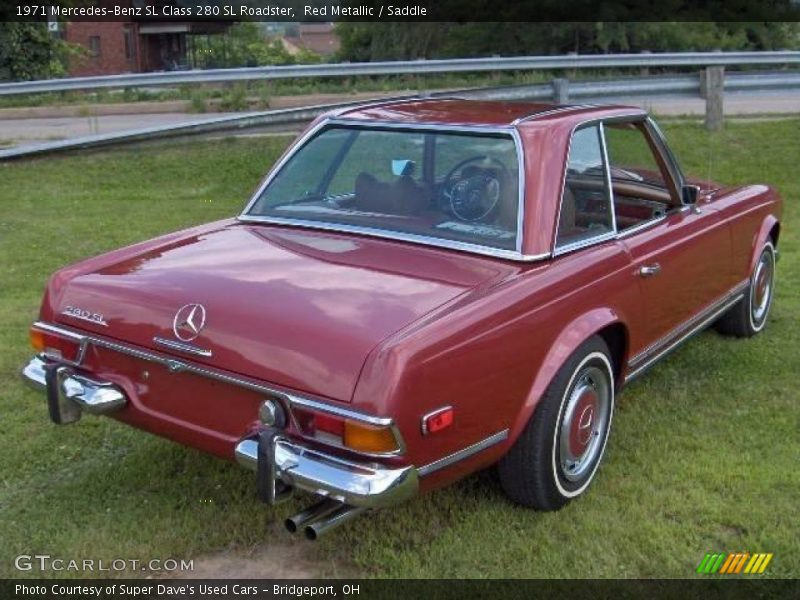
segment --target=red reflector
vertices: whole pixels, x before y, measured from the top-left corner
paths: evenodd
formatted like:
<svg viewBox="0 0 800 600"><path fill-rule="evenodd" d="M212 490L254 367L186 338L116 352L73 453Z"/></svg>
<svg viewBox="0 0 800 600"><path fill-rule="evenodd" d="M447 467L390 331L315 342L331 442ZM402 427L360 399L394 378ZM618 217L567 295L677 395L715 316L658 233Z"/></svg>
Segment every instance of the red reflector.
<svg viewBox="0 0 800 600"><path fill-rule="evenodd" d="M342 437L344 434L344 420L337 417L321 413L316 413L314 416L314 421L315 429L336 435Z"/></svg>
<svg viewBox="0 0 800 600"><path fill-rule="evenodd" d="M423 424L423 432L427 434L440 431L452 425L454 418L454 410L451 406L443 409L424 417Z"/></svg>

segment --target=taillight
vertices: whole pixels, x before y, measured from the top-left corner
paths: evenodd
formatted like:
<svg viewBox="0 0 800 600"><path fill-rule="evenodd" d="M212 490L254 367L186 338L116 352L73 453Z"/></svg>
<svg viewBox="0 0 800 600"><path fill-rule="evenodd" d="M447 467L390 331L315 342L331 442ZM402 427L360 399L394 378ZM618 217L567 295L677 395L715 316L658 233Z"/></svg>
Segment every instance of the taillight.
<svg viewBox="0 0 800 600"><path fill-rule="evenodd" d="M358 452L384 454L390 454L400 449L393 427L389 425L383 426L377 426L323 412L315 412L305 409L295 408L293 412L297 422L303 434L320 441L349 449Z"/></svg>
<svg viewBox="0 0 800 600"><path fill-rule="evenodd" d="M79 338L68 337L32 326L29 333L31 344L38 353L42 353L48 357L57 360L65 360L71 362L77 361L80 353L80 343Z"/></svg>
<svg viewBox="0 0 800 600"><path fill-rule="evenodd" d="M346 420L344 426L344 446L357 451L368 452L389 453L397 450L397 441L391 427L385 426L375 426L364 424L354 421Z"/></svg>

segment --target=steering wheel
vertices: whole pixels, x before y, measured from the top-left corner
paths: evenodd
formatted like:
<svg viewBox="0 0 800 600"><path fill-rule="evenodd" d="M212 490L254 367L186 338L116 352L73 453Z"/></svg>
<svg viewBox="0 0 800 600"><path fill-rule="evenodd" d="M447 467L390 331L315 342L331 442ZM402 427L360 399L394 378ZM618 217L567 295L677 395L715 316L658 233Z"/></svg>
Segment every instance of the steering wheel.
<svg viewBox="0 0 800 600"><path fill-rule="evenodd" d="M481 221L490 215L498 206L501 195L501 181L496 177L483 172L465 178L461 178L461 173L466 166L479 162L484 163L488 162L499 167L502 173L502 179L507 181L509 177L508 169L501 161L496 158L483 155L475 155L459 162L448 172L443 181L441 194L453 215L463 221L472 222Z"/></svg>

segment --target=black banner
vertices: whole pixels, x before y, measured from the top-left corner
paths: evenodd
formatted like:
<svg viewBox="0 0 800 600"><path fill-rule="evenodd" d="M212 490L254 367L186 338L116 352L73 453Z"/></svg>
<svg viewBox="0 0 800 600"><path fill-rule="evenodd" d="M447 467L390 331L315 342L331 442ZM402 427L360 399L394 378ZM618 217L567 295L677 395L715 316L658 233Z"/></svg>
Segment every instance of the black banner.
<svg viewBox="0 0 800 600"><path fill-rule="evenodd" d="M574 598L609 599L669 598L738 599L795 598L800 596L800 581L759 579L741 577L722 579L710 578L706 579L670 580L367 580L362 579L300 580L187 580L183 579L103 580L0 580L0 599L55 600L157 600L254 600L310 598L321 600L351 598L362 600L408 600L426 598L463 600L472 599Z"/></svg>
<svg viewBox="0 0 800 600"><path fill-rule="evenodd" d="M0 0L0 20L45 21L142 21L179 22L208 20L239 21L246 20L300 22L318 21L407 22L534 22L696 21L735 22L800 21L800 0L518 0L507 2L492 0Z"/></svg>

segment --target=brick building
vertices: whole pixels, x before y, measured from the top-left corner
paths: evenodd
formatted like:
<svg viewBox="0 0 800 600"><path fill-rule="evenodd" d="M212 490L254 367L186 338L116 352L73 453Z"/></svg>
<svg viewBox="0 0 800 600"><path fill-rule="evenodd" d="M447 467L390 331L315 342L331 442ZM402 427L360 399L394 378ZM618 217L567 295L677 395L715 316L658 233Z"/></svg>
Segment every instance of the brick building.
<svg viewBox="0 0 800 600"><path fill-rule="evenodd" d="M298 27L295 35L288 35L282 38L282 42L284 46L290 54L297 54L301 49L305 49L322 56L328 57L333 55L340 49L340 41L336 33L333 23L327 22L320 23L300 23Z"/></svg>
<svg viewBox="0 0 800 600"><path fill-rule="evenodd" d="M122 22L105 22L73 21L65 24L64 40L81 46L86 50L71 62L69 73L73 76L107 75L123 73L187 69L193 67L192 40L195 35L212 35L226 32L230 22L182 22L147 19Z"/></svg>

